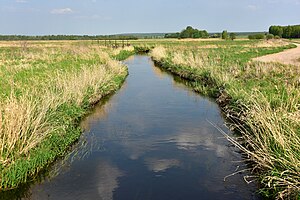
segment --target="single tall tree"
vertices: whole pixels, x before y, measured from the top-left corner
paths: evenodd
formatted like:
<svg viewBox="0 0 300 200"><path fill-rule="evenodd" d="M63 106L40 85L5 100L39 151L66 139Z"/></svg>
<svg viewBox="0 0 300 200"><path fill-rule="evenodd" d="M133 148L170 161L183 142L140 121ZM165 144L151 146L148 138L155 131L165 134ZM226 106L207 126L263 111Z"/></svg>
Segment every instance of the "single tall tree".
<svg viewBox="0 0 300 200"><path fill-rule="evenodd" d="M228 34L227 30L224 30L222 33L222 39L226 39L224 40L228 39Z"/></svg>

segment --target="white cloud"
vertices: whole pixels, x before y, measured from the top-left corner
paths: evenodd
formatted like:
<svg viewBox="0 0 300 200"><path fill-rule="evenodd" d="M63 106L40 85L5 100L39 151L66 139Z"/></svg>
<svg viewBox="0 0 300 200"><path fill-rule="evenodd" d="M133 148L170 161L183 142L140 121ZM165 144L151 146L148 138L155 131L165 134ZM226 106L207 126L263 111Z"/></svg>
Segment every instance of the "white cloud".
<svg viewBox="0 0 300 200"><path fill-rule="evenodd" d="M259 7L255 5L248 5L247 8L252 11L255 11L259 9Z"/></svg>
<svg viewBox="0 0 300 200"><path fill-rule="evenodd" d="M165 171L170 168L175 167L181 166L180 165L180 161L176 159L164 159L152 158L150 159L146 159L146 165L147 165L149 170L156 172L160 172Z"/></svg>
<svg viewBox="0 0 300 200"><path fill-rule="evenodd" d="M51 10L51 12L49 13L54 14L70 14L74 12L71 8L61 8L59 9L55 9Z"/></svg>

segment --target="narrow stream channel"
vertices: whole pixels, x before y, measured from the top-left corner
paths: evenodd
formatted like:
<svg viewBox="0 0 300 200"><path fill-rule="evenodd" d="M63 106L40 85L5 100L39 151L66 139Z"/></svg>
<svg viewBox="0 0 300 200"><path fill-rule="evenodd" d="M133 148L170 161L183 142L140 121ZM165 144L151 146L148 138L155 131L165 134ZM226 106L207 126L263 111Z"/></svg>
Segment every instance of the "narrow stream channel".
<svg viewBox="0 0 300 200"><path fill-rule="evenodd" d="M181 199L185 200L200 199L261 199L255 194L256 184L247 184L243 179L244 173L229 177L224 181L225 177L239 170L246 168L239 153L210 122L218 126L230 134L224 123L219 107L214 101L195 93L182 83L175 81L174 77L156 67L148 56L135 56L125 62L129 69L130 74L121 90L107 100L96 107L93 113L82 122L82 126L85 130L75 151L67 159L56 164L42 183L33 185L24 199L61 199L65 200L84 199L98 199L109 200L113 199L170 200Z"/></svg>

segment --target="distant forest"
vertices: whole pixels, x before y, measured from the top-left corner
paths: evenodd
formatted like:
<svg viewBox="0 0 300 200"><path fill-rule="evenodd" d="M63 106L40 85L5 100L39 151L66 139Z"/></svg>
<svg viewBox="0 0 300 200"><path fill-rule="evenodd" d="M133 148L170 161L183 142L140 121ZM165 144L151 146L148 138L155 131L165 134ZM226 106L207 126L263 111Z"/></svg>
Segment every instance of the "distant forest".
<svg viewBox="0 0 300 200"><path fill-rule="evenodd" d="M83 35L50 35L38 36L34 36L14 35L0 35L0 40L5 41L9 41L28 40L134 40L138 39L137 37L133 36L113 35L104 36L100 35L95 36Z"/></svg>
<svg viewBox="0 0 300 200"><path fill-rule="evenodd" d="M284 38L300 38L300 25L296 25L290 26L291 25L287 26L270 26L269 31L269 33L275 35L273 36L278 36Z"/></svg>
<svg viewBox="0 0 300 200"><path fill-rule="evenodd" d="M106 35L47 35L37 36L15 35L0 35L0 41L10 41L33 40L127 40L148 39L153 38L157 39L162 38L176 38L180 39L187 38L221 38L221 33L209 33L205 30L199 30L190 26L185 27L187 28L180 32L174 33L130 33L126 34ZM292 25L294 26L288 25L290 26L269 26L269 35L271 35L283 38L300 38L300 25ZM256 39L262 39L267 36L267 32L236 32L235 35L239 38L247 38L247 35L251 39L253 36ZM263 38L258 38L255 36L262 36L263 34Z"/></svg>

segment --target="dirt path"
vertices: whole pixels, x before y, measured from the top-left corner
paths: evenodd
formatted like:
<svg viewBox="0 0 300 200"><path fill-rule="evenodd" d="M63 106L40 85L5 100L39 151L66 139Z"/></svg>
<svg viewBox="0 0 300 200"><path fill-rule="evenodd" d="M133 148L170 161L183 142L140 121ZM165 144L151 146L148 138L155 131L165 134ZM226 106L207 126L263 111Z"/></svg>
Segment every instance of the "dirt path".
<svg viewBox="0 0 300 200"><path fill-rule="evenodd" d="M294 43L297 47L293 49L291 49L278 53L268 55L252 59L255 61L268 62L276 62L284 64L291 64L295 65L300 66L300 44Z"/></svg>

